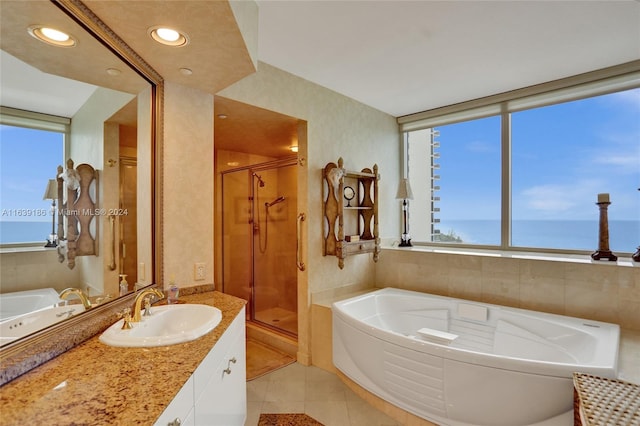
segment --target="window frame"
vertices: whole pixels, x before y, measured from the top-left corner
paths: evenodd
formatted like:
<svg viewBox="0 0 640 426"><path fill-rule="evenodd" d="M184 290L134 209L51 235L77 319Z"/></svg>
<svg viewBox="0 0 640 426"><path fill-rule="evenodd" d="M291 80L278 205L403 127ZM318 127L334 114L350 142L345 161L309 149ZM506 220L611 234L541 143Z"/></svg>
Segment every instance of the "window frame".
<svg viewBox="0 0 640 426"><path fill-rule="evenodd" d="M63 133L63 147L62 158L67 158L68 156L71 119L64 117L24 110L4 106L0 106L0 125L4 125L59 133ZM0 243L0 252L27 251L40 251L45 250L42 242L19 242L17 243Z"/></svg>
<svg viewBox="0 0 640 426"><path fill-rule="evenodd" d="M473 249L564 254L589 254L589 250L578 250L514 246L510 244L512 228L511 198L512 194L511 181L512 176L511 151L511 113L538 108L629 90L640 89L640 59L623 64L566 78L443 107L397 118L402 139L401 157L402 161L400 178L406 178L408 173L407 142L409 132L484 118L499 115L501 120L501 186L500 245L490 245L421 241L411 241L417 246ZM632 252L619 252L625 256Z"/></svg>

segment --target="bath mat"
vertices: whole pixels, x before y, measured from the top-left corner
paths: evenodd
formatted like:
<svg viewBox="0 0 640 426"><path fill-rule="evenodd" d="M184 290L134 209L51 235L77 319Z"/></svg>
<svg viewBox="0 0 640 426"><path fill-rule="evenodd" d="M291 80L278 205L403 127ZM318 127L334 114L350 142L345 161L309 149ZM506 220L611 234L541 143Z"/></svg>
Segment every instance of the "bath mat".
<svg viewBox="0 0 640 426"><path fill-rule="evenodd" d="M247 381L253 380L266 374L273 371L295 362L294 358L258 341L251 339L247 339L246 344L246 350L247 368L246 377Z"/></svg>
<svg viewBox="0 0 640 426"><path fill-rule="evenodd" d="M259 420L258 426L325 426L306 414L296 413L294 414L261 414Z"/></svg>

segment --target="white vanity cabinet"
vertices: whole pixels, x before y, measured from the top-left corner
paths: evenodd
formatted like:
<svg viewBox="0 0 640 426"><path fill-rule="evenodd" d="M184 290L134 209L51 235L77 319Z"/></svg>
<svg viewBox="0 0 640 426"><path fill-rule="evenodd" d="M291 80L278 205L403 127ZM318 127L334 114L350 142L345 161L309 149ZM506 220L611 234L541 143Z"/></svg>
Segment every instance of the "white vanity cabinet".
<svg viewBox="0 0 640 426"><path fill-rule="evenodd" d="M238 314L218 341L156 422L156 426L179 425L206 425L243 426L246 418L246 354L245 331L245 312L243 308Z"/></svg>
<svg viewBox="0 0 640 426"><path fill-rule="evenodd" d="M192 375L155 423L156 426L165 426L169 425L174 426L195 426L194 415L194 376Z"/></svg>

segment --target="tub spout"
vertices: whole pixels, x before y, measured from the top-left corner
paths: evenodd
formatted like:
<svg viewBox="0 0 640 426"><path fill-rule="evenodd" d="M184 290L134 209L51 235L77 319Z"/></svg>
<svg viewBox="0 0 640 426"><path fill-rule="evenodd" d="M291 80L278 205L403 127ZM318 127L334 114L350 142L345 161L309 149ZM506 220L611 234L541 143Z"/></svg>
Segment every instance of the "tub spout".
<svg viewBox="0 0 640 426"><path fill-rule="evenodd" d="M67 288L60 292L59 297L60 299L67 300L68 296L74 295L78 297L82 303L86 311L92 307L90 300L84 293L81 289L75 288Z"/></svg>

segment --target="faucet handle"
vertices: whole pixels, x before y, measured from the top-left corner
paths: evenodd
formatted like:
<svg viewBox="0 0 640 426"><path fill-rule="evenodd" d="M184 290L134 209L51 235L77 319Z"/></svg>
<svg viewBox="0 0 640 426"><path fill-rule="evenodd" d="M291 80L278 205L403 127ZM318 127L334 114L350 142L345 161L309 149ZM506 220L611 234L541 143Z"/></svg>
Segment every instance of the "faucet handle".
<svg viewBox="0 0 640 426"><path fill-rule="evenodd" d="M132 329L131 320L132 320L131 315L131 310L130 308L126 308L119 314L123 319L122 331L123 330L125 330Z"/></svg>
<svg viewBox="0 0 640 426"><path fill-rule="evenodd" d="M144 299L144 312L143 316L151 316L151 299L152 298L148 297Z"/></svg>

